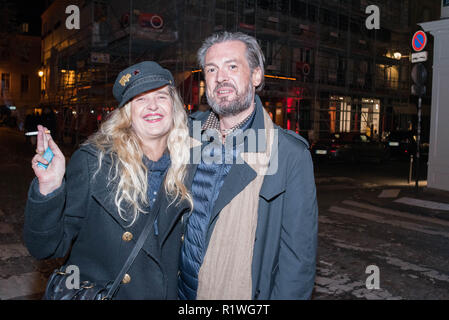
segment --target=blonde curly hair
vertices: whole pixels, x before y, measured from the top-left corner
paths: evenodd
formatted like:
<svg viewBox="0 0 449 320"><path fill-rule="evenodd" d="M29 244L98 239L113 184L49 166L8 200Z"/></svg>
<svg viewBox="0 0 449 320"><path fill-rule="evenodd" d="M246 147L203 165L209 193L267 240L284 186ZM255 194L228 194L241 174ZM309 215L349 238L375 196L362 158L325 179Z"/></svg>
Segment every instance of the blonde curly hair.
<svg viewBox="0 0 449 320"><path fill-rule="evenodd" d="M114 200L121 218L126 221L131 221L129 225L133 224L137 219L139 212L146 213L145 207L149 206L149 200L147 196L148 182L147 176L149 171L143 162L143 151L140 140L132 126L131 111L131 102L127 102L124 106L113 111L108 118L101 126L98 131L89 137L85 144L91 144L99 150L98 161L99 165L94 177L101 168L103 157L109 154L113 162L109 175L109 183L116 182L117 186ZM171 164L167 172L164 183L165 192L171 197L170 206L178 199L178 203L186 199L192 209L193 205L192 198L184 184L186 173L186 166L190 157L189 133L187 123L187 116L181 98L175 87L169 86L169 91L173 104L173 124L167 140L167 145L170 156ZM121 207L124 202L132 204L132 212L127 212Z"/></svg>

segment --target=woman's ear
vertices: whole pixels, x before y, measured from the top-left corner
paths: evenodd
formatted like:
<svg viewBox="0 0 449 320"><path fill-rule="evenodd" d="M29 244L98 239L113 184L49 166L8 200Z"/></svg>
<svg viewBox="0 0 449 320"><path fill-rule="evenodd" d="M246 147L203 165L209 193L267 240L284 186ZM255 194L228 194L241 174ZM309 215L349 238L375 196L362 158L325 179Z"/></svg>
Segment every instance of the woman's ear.
<svg viewBox="0 0 449 320"><path fill-rule="evenodd" d="M258 67L254 69L252 75L252 83L254 87L255 87L259 86L262 81L262 72L260 67Z"/></svg>

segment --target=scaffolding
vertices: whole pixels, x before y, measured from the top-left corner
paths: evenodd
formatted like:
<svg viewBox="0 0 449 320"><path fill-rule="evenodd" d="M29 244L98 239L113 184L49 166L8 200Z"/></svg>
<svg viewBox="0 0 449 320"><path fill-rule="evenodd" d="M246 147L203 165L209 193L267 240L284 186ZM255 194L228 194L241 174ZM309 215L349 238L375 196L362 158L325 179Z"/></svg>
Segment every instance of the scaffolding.
<svg viewBox="0 0 449 320"><path fill-rule="evenodd" d="M146 1L142 0L118 1L97 1L77 1L81 11L82 23L81 28L76 31L66 30L60 19L49 32L44 29L43 63L46 76L42 101L56 110L59 118L59 140L70 139L72 143L77 144L93 132L108 113L112 111L117 104L112 95L112 87L117 74L128 66L144 60L154 60L175 73L177 82L188 101L193 99L187 93L192 92L193 80L188 81L194 67L182 47L187 43L182 35L183 23L181 18L186 10L190 10L189 1L182 2L172 0ZM47 46L45 39L58 32L57 41L49 41ZM65 4L59 3L60 7L48 8L55 10L63 8Z"/></svg>
<svg viewBox="0 0 449 320"><path fill-rule="evenodd" d="M333 132L348 131L362 132L374 126L379 134L392 126L392 113L394 108L409 105L409 64L393 58L393 51L408 53L409 30L394 32L389 30L399 30L408 12L408 1L374 1L381 7L387 6L395 19L381 17L384 24L382 30L367 30L365 26L367 0L361 0L190 0L126 1L112 0L108 1L80 1L84 26L77 32L69 32L57 43L45 48L44 63L51 78L43 100L60 111L63 135L72 137L76 143L90 134L104 117L117 104L112 96L112 85L119 71L130 65L143 60L155 60L172 72L187 108L190 112L207 107L203 77L196 64L196 52L204 38L214 32L223 30L244 32L257 37L266 58L265 88L260 94L265 107L275 122L283 127L296 131L312 140Z"/></svg>

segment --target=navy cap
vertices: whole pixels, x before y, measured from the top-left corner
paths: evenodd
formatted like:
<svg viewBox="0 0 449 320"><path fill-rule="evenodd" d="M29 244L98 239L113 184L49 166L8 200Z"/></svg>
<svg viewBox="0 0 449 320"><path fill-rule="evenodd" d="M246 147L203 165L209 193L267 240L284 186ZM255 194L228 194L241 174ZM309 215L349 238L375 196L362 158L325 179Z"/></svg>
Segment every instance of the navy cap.
<svg viewBox="0 0 449 320"><path fill-rule="evenodd" d="M151 61L144 61L131 66L127 68L119 73L113 87L113 94L119 103L119 107L121 107L136 96L144 92L162 87L166 85L174 85L174 80L172 74L168 70L163 68L155 62Z"/></svg>

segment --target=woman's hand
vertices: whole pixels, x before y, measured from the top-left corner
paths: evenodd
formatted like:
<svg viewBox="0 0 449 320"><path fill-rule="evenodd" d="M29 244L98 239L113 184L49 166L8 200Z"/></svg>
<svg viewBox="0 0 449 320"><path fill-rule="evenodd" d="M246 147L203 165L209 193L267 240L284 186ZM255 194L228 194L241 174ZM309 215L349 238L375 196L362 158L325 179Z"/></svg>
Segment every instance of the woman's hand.
<svg viewBox="0 0 449 320"><path fill-rule="evenodd" d="M42 195L46 195L52 192L61 186L65 172L65 158L55 142L53 140L50 134L45 133L46 128L38 124L37 146L36 153L32 160L32 167L39 182L39 190ZM54 155L53 159L46 169L38 166L38 161L46 165L49 163L43 157L43 155L48 146L50 148Z"/></svg>

